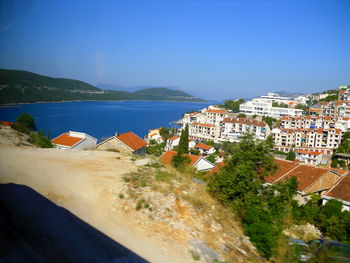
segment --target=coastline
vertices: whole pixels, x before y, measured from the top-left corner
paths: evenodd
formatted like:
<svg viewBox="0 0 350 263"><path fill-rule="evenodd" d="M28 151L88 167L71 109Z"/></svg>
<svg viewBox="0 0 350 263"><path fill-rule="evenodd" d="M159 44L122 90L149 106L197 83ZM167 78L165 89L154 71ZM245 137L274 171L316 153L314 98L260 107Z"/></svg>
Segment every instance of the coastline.
<svg viewBox="0 0 350 263"><path fill-rule="evenodd" d="M69 100L65 101L42 101L34 102L8 103L0 104L0 107L6 108L7 107L18 107L21 105L34 104L53 103L61 103L80 102L115 102L134 101L145 101L164 102L173 102L196 103L210 103L211 101L204 100L202 101L185 101L177 100L179 101L169 100Z"/></svg>

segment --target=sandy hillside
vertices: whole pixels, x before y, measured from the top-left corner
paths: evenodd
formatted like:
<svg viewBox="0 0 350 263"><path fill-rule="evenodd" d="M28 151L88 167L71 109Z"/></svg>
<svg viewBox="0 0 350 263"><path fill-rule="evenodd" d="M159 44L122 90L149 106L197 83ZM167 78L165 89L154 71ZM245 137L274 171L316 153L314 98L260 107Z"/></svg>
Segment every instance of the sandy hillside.
<svg viewBox="0 0 350 263"><path fill-rule="evenodd" d="M122 211L118 194L124 191L126 187L122 180L123 175L137 168L129 156L111 152L83 151L72 151L53 149L39 149L28 147L19 147L2 141L0 145L0 183L11 183L23 184L31 187L57 204L67 209L83 220L115 240L151 262L193 262L184 245L164 241L167 237L160 234L154 235L139 227L136 219Z"/></svg>

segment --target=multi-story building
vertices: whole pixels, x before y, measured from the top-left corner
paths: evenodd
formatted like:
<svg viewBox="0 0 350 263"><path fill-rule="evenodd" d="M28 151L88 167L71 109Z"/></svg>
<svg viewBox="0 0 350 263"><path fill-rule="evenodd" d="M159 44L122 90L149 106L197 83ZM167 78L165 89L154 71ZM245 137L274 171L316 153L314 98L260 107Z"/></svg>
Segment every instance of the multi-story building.
<svg viewBox="0 0 350 263"><path fill-rule="evenodd" d="M274 142L277 148L279 146L298 147L321 148L329 148L333 149L338 147L341 141L342 131L339 129L301 129L303 128L295 129L280 129L276 128L272 130Z"/></svg>
<svg viewBox="0 0 350 263"><path fill-rule="evenodd" d="M350 86L340 86L339 89L338 97L339 101L349 101L350 97Z"/></svg>
<svg viewBox="0 0 350 263"><path fill-rule="evenodd" d="M250 101L248 101L240 105L240 112L249 115L270 116L276 118L278 118L284 116L301 116L304 110L292 108L272 107L272 101L268 101L264 99L260 98L257 98Z"/></svg>
<svg viewBox="0 0 350 263"><path fill-rule="evenodd" d="M219 141L229 141L234 142L239 141L241 137L248 133L253 134L255 138L261 140L265 139L270 134L270 130L269 126L265 122L252 119L242 118L225 118L220 125L221 135Z"/></svg>
<svg viewBox="0 0 350 263"><path fill-rule="evenodd" d="M224 119L228 114L229 113L225 110L223 109L209 108L204 110L205 119L205 123L217 125L219 125Z"/></svg>
<svg viewBox="0 0 350 263"><path fill-rule="evenodd" d="M305 116L295 117L289 116L285 116L281 118L279 126L283 129L313 129L317 128L328 129L332 129L334 128L342 130L344 132L350 130L350 118L337 117L329 116Z"/></svg>
<svg viewBox="0 0 350 263"><path fill-rule="evenodd" d="M204 123L190 123L189 126L189 138L194 140L203 141L211 141L218 142L218 141L220 134L220 127L221 126L212 124Z"/></svg>

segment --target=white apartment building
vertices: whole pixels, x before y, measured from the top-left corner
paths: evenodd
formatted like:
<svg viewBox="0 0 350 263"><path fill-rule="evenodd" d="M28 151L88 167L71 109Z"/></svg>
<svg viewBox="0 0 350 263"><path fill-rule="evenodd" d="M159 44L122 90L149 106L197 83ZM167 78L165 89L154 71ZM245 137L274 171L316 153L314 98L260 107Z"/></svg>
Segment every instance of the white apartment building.
<svg viewBox="0 0 350 263"><path fill-rule="evenodd" d="M240 112L249 115L270 116L275 118L279 118L283 116L301 116L303 112L304 111L300 109L288 108L276 107L272 107L272 101L268 101L265 99L257 98L250 101L248 101L240 105Z"/></svg>
<svg viewBox="0 0 350 263"><path fill-rule="evenodd" d="M217 125L219 125L224 119L228 114L228 113L226 110L222 109L209 108L204 111L205 119L205 123Z"/></svg>
<svg viewBox="0 0 350 263"><path fill-rule="evenodd" d="M276 128L272 130L272 132L274 143L276 147L280 146L295 147L323 148L329 148L333 149L338 147L341 141L342 131L339 129L294 129L283 129Z"/></svg>
<svg viewBox="0 0 350 263"><path fill-rule="evenodd" d="M329 116L303 116L297 117L287 116L283 116L280 121L280 128L285 129L313 129L317 128L326 129L339 129L345 132L350 130L350 118L337 117Z"/></svg>
<svg viewBox="0 0 350 263"><path fill-rule="evenodd" d="M212 140L217 143L220 136L220 127L221 126L212 124L204 123L190 123L189 126L189 138L194 140L205 141L210 141Z"/></svg>
<svg viewBox="0 0 350 263"><path fill-rule="evenodd" d="M266 122L251 119L243 118L225 118L220 125L221 135L219 141L226 141L235 142L239 141L241 137L248 133L252 133L256 139L263 140L267 138L271 131L269 127Z"/></svg>
<svg viewBox="0 0 350 263"><path fill-rule="evenodd" d="M263 99L268 102L273 102L281 104L281 103L285 104L289 104L289 103L294 101L294 100L288 97L283 97L278 94L279 93L268 92L267 95L260 96L260 99Z"/></svg>

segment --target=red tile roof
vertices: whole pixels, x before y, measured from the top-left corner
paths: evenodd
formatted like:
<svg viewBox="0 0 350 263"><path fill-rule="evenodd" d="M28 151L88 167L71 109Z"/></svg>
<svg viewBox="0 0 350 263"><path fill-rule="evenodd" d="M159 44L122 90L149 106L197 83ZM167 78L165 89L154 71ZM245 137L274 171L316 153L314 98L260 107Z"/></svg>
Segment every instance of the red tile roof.
<svg viewBox="0 0 350 263"><path fill-rule="evenodd" d="M275 182L277 180L287 173L288 172L297 167L296 166L292 161L288 161L279 159L274 159L274 162L277 166L278 167L276 171L271 175L267 176L264 178L266 182L271 183Z"/></svg>
<svg viewBox="0 0 350 263"><path fill-rule="evenodd" d="M312 166L306 165L300 165L291 171L285 176L279 179L286 180L294 176L297 178L299 184L298 185L298 191L304 191L304 190L327 172L329 171L328 169L320 168Z"/></svg>
<svg viewBox="0 0 350 263"><path fill-rule="evenodd" d="M343 177L326 193L326 196L332 197L338 199L344 200L345 201L350 202L350 176L348 175L347 175Z"/></svg>
<svg viewBox="0 0 350 263"><path fill-rule="evenodd" d="M197 144L193 147L202 149L207 150L209 150L214 147L212 146L201 143Z"/></svg>
<svg viewBox="0 0 350 263"><path fill-rule="evenodd" d="M265 127L267 124L265 122L252 119L242 118L226 118L222 121L225 123L236 123L250 125L262 127Z"/></svg>
<svg viewBox="0 0 350 263"><path fill-rule="evenodd" d="M4 126L10 126L15 124L15 123L4 121L0 121L0 123Z"/></svg>
<svg viewBox="0 0 350 263"><path fill-rule="evenodd" d="M125 144L133 150L135 151L140 149L146 146L148 144L138 136L132 132L129 132L116 136L116 138L123 142Z"/></svg>
<svg viewBox="0 0 350 263"><path fill-rule="evenodd" d="M216 127L216 125L203 123L192 123L192 125L196 126L211 127Z"/></svg>
<svg viewBox="0 0 350 263"><path fill-rule="evenodd" d="M177 136L172 136L172 137L168 139L171 141L173 141L181 137Z"/></svg>
<svg viewBox="0 0 350 263"><path fill-rule="evenodd" d="M170 151L165 152L160 158L159 161L163 163L165 165L170 166L172 165L172 161L173 157L178 153L175 151L170 150ZM183 156L186 156L190 158L190 164L188 165L192 165L192 166L202 157L189 154L183 154Z"/></svg>
<svg viewBox="0 0 350 263"><path fill-rule="evenodd" d="M220 114L224 114L225 112L225 110L219 109L208 109L207 112Z"/></svg>
<svg viewBox="0 0 350 263"><path fill-rule="evenodd" d="M53 143L59 145L68 146L66 147L71 147L73 146L84 139L84 138L70 136L68 133L64 133L52 140L50 141Z"/></svg>

